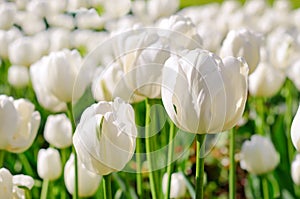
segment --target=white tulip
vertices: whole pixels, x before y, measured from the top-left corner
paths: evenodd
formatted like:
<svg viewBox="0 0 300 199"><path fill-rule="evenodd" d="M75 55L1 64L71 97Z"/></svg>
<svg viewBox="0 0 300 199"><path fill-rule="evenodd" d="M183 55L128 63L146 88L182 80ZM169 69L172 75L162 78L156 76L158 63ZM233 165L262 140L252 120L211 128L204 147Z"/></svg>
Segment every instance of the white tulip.
<svg viewBox="0 0 300 199"><path fill-rule="evenodd" d="M19 29L15 28L13 28L7 31L1 30L0 31L0 44L1 42L0 49L0 57L3 59L8 59L8 49L11 43L18 38L22 37L22 34Z"/></svg>
<svg viewBox="0 0 300 199"><path fill-rule="evenodd" d="M28 67L15 65L11 65L8 71L8 80L9 84L13 86L14 87L18 88L22 88L27 86L29 82L29 72Z"/></svg>
<svg viewBox="0 0 300 199"><path fill-rule="evenodd" d="M291 176L293 181L296 185L300 185L300 154L297 154L291 165Z"/></svg>
<svg viewBox="0 0 300 199"><path fill-rule="evenodd" d="M48 14L49 2L46 0L33 0L35 1L30 1L27 5L26 9L28 13L29 12L32 13L41 18L44 17L46 17Z"/></svg>
<svg viewBox="0 0 300 199"><path fill-rule="evenodd" d="M8 50L9 59L12 64L17 65L29 66L40 58L40 52L37 51L36 47L32 38L28 37L21 37L12 42L9 47Z"/></svg>
<svg viewBox="0 0 300 199"><path fill-rule="evenodd" d="M93 7L93 9L85 10L78 11L75 18L76 22L78 28L83 29L102 29L104 25L105 21L104 17L99 16L99 15Z"/></svg>
<svg viewBox="0 0 300 199"><path fill-rule="evenodd" d="M196 49L189 51L183 51L180 56L171 56L165 63L163 74L162 99L164 105L167 113L174 123L180 128L188 132L200 134L221 132L232 128L239 120L243 113L247 96L247 82L248 68L246 63L242 60L231 57L227 57L222 61L217 55L204 50Z"/></svg>
<svg viewBox="0 0 300 199"><path fill-rule="evenodd" d="M16 7L14 3L11 3L5 2L0 4L0 29L10 29L12 26L14 22L15 18L16 11Z"/></svg>
<svg viewBox="0 0 300 199"><path fill-rule="evenodd" d="M84 0L68 0L67 7L67 11L71 12L75 12L79 10L80 9L89 7L89 5L87 5L91 2Z"/></svg>
<svg viewBox="0 0 300 199"><path fill-rule="evenodd" d="M67 6L68 2L67 0L52 0L47 2L49 2L49 12L53 13L51 14L64 13L62 12L66 11Z"/></svg>
<svg viewBox="0 0 300 199"><path fill-rule="evenodd" d="M99 186L99 184L102 178L101 176L87 170L82 164L80 160L78 160L78 188L79 188L78 192L80 197L89 197L94 195L97 190ZM74 193L75 185L75 179L74 175L75 171L75 165L74 154L71 154L70 158L69 159L66 163L64 169L64 179L66 187L69 193L72 194Z"/></svg>
<svg viewBox="0 0 300 199"><path fill-rule="evenodd" d="M28 35L33 35L38 33L46 29L46 25L43 20L44 19L30 12L20 11L16 13L16 16L15 23L21 27L23 32L24 32Z"/></svg>
<svg viewBox="0 0 300 199"><path fill-rule="evenodd" d="M241 151L241 159L240 163L241 167L242 168L253 174L259 175L267 173L275 169L277 165L278 165L280 161L280 157L278 153L276 151L270 139L259 135L253 135L250 141L245 141L242 146Z"/></svg>
<svg viewBox="0 0 300 199"><path fill-rule="evenodd" d="M32 37L33 43L33 44L35 47L36 51L38 51L41 57L48 54L49 53L50 43L49 32L47 31L43 31L36 34Z"/></svg>
<svg viewBox="0 0 300 199"><path fill-rule="evenodd" d="M52 29L48 29L49 33L50 47L50 52L60 51L61 50L67 48L67 50L70 46L70 30L63 28L50 28Z"/></svg>
<svg viewBox="0 0 300 199"><path fill-rule="evenodd" d="M19 11L20 10L25 10L27 6L27 4L28 4L30 0L15 0L16 5Z"/></svg>
<svg viewBox="0 0 300 199"><path fill-rule="evenodd" d="M40 105L44 107L44 108L53 112L60 112L66 110L66 104L60 100L52 94L47 86L45 86L45 81L48 77L48 67L49 57L43 57L42 59L30 66L30 77L32 82L33 88L37 97L37 99Z"/></svg>
<svg viewBox="0 0 300 199"><path fill-rule="evenodd" d="M297 61L291 65L292 66L287 69L287 74L288 78L292 81L297 89L300 90L300 77L299 79L300 71L300 60L299 60Z"/></svg>
<svg viewBox="0 0 300 199"><path fill-rule="evenodd" d="M33 189L32 188L34 184L34 181L32 177L26 175L21 174L17 175L14 175L12 180L13 182L13 192L14 196L13 198L23 199L26 198L26 194L24 188L22 187L25 187L29 189Z"/></svg>
<svg viewBox="0 0 300 199"><path fill-rule="evenodd" d="M261 62L258 66L254 72L249 76L249 91L251 95L256 96L270 97L275 95L280 89L283 85L285 81L286 76L283 72L270 65L270 64L266 62Z"/></svg>
<svg viewBox="0 0 300 199"><path fill-rule="evenodd" d="M152 20L155 20L161 17L167 17L175 13L179 7L179 0L151 0L147 1L147 13Z"/></svg>
<svg viewBox="0 0 300 199"><path fill-rule="evenodd" d="M74 146L79 157L86 168L101 175L106 175L113 172L122 170L132 157L135 149L135 142L137 134L137 130L135 124L133 108L119 98L115 98L114 102L108 102L102 101L87 108L82 115L73 137Z"/></svg>
<svg viewBox="0 0 300 199"><path fill-rule="evenodd" d="M65 114L59 114L57 115L52 115L48 116L45 126L44 131L44 137L46 141L57 148L64 148L68 147L72 145L72 126L70 121L66 116Z"/></svg>
<svg viewBox="0 0 300 199"><path fill-rule="evenodd" d="M297 151L300 151L300 107L299 105L296 115L294 117L291 127L291 137L293 144Z"/></svg>
<svg viewBox="0 0 300 199"><path fill-rule="evenodd" d="M179 198L184 197L184 196L186 192L186 185L184 177L182 173L180 172L176 173L172 173L171 177L170 194L170 198ZM164 195L166 193L167 185L168 174L166 172L163 177L162 184L163 191Z"/></svg>
<svg viewBox="0 0 300 199"><path fill-rule="evenodd" d="M12 199L13 197L13 192L12 194L13 188L13 183L12 181L13 177L11 173L5 168L1 168L0 171L0 188L1 198L3 198Z"/></svg>
<svg viewBox="0 0 300 199"><path fill-rule="evenodd" d="M105 15L110 18L117 18L121 17L125 15L130 11L131 7L131 1L129 0L112 0L108 1L104 1L104 15Z"/></svg>
<svg viewBox="0 0 300 199"><path fill-rule="evenodd" d="M82 61L82 59L78 51L74 50L70 51L70 50L65 49L57 52L53 52L48 56L47 65L47 76L44 80L45 85L53 95L61 101L66 102L72 102L73 88L76 78L79 72ZM80 96L84 92L77 89L76 94L80 93Z"/></svg>
<svg viewBox="0 0 300 199"><path fill-rule="evenodd" d="M224 41L220 50L220 56L223 57L229 56L242 57L245 59L249 67L249 73L251 74L256 68L260 61L260 47L261 39L259 35L258 34L248 30L244 29L238 31L232 30L227 34L227 36Z"/></svg>
<svg viewBox="0 0 300 199"><path fill-rule="evenodd" d="M64 28L70 30L74 29L75 25L75 20L71 15L63 14L58 13L60 14L55 14L47 16L47 20L48 24L52 27L57 27Z"/></svg>
<svg viewBox="0 0 300 199"><path fill-rule="evenodd" d="M23 99L19 99L14 101L13 98L4 95L0 95L0 123L1 121L0 133L1 139L0 144L0 148L14 153L19 153L23 152L29 148L32 144L37 134L40 122L40 114L36 111L34 111L34 105L28 101Z"/></svg>
<svg viewBox="0 0 300 199"><path fill-rule="evenodd" d="M55 180L59 178L62 172L62 165L60 156L59 151L53 148L50 148L46 149L40 149L38 153L37 162L37 171L40 178L47 180Z"/></svg>

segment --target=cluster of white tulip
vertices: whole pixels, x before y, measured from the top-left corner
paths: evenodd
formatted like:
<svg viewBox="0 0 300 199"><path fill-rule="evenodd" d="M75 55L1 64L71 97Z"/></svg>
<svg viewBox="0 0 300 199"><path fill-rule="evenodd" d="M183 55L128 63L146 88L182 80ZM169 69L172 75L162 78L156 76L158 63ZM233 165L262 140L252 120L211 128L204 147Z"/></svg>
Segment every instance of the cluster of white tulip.
<svg viewBox="0 0 300 199"><path fill-rule="evenodd" d="M200 6L192 6L179 10L179 0L112 0L108 1L98 0L16 0L10 1L0 0L0 48L1 70L7 69L6 81L15 89L32 88L36 99L40 107L49 113L42 131L44 139L50 145L48 149L40 149L37 156L37 172L39 177L45 181L54 181L63 176L69 194L77 194L81 197L88 197L94 195L102 178L113 172L122 171L132 158L136 149L136 143L139 136L135 121L135 113L131 104L150 99L160 99L171 121L180 129L197 135L212 134L230 130L239 122L244 112L249 93L253 97L271 97L279 92L288 77L300 91L300 60L298 56L300 49L300 26L297 19L300 15L300 9L292 10L289 1L276 0L271 7L266 0L249 0L243 5L233 0L225 1L221 4L211 4ZM37 135L41 120L41 116L32 103L26 99L14 99L6 95L0 95L0 150L16 153L23 153L32 145ZM254 134L249 141L244 142L241 149L241 167L251 173L261 175L274 170L281 160L269 138ZM0 192L8 195L4 198L22 198L26 192L17 186L26 186L29 190L33 186L32 179L28 177L12 176L8 170L0 169ZM168 173L162 178L163 192L172 198L185 197L186 184L182 173ZM75 129L71 103L78 102L88 89L95 103L84 110ZM291 128L291 138L296 149L300 152L300 107ZM292 178L296 184L300 185L299 154L292 165ZM62 161L62 149L75 147L67 162Z"/></svg>

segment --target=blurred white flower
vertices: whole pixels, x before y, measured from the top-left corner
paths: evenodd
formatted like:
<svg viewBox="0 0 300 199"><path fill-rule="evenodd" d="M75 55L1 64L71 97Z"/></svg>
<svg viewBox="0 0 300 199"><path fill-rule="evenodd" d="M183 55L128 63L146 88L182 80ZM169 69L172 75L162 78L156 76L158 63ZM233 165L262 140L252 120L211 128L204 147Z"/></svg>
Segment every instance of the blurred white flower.
<svg viewBox="0 0 300 199"><path fill-rule="evenodd" d="M300 185L300 154L297 154L291 165L291 176L293 181L296 185Z"/></svg>
<svg viewBox="0 0 300 199"><path fill-rule="evenodd" d="M267 97L271 97L273 96L280 90L284 83L286 77L284 73L278 69L277 69L266 62L261 62L256 69L249 77L249 91L252 96Z"/></svg>
<svg viewBox="0 0 300 199"><path fill-rule="evenodd" d="M36 111L34 111L34 105L30 102L23 99L13 100L13 98L4 95L0 95L0 123L1 121L0 129L0 133L1 139L0 144L0 148L14 153L20 153L26 151L32 144L37 134L40 122L40 114Z"/></svg>
<svg viewBox="0 0 300 199"><path fill-rule="evenodd" d="M52 94L47 86L45 86L45 81L47 77L48 79L48 69L49 57L43 57L42 59L30 66L30 76L32 83L33 88L37 97L37 99L40 105L44 107L44 108L53 112L60 112L66 110L66 104L58 99L54 94Z"/></svg>
<svg viewBox="0 0 300 199"><path fill-rule="evenodd" d="M11 173L5 168L1 168L0 171L0 186L1 198L5 198L9 199L13 198L13 184L12 179L13 177Z"/></svg>
<svg viewBox="0 0 300 199"><path fill-rule="evenodd" d="M106 20L105 19L103 16L99 16L95 9L93 8L88 10L84 9L78 11L75 17L77 27L81 29L102 29Z"/></svg>
<svg viewBox="0 0 300 199"><path fill-rule="evenodd" d="M221 132L232 128L240 119L244 111L247 94L247 85L248 69L247 65L243 60L232 57L228 57L222 60L214 54L204 50L198 49L188 51L184 51L178 56L171 56L165 63L163 74L162 99L164 106L169 116L178 127L188 132L200 134Z"/></svg>
<svg viewBox="0 0 300 199"><path fill-rule="evenodd" d="M186 185L184 177L182 173L180 172L176 172L178 173L172 173L171 177L170 194L170 198L179 198L184 197L184 196L186 192ZM167 187L167 183L168 175L166 172L163 177L162 182L163 193L166 194Z"/></svg>
<svg viewBox="0 0 300 199"><path fill-rule="evenodd" d="M4 2L0 4L0 29L4 29L6 30L11 28L14 22L15 18L16 11L16 7L14 3L6 2Z"/></svg>
<svg viewBox="0 0 300 199"><path fill-rule="evenodd" d="M33 35L46 29L46 25L43 20L43 18L39 17L31 12L19 11L16 14L16 16L15 23L21 27L23 32L24 32L28 35Z"/></svg>
<svg viewBox="0 0 300 199"><path fill-rule="evenodd" d="M41 57L48 54L49 53L50 43L49 32L47 30L38 33L31 37L33 41L33 45L34 45L37 52L39 52L40 57Z"/></svg>
<svg viewBox="0 0 300 199"><path fill-rule="evenodd" d="M45 0L32 0L34 1L29 1L26 8L27 12L28 12L32 13L41 18L44 17L46 17L49 13L49 9L48 11L49 5L49 1Z"/></svg>
<svg viewBox="0 0 300 199"><path fill-rule="evenodd" d="M300 132L299 134L300 130L300 107L299 105L296 115L294 117L291 127L291 137L293 144L297 151L300 151Z"/></svg>
<svg viewBox="0 0 300 199"><path fill-rule="evenodd" d="M99 186L99 184L102 178L101 176L89 171L84 167L79 159L78 160L78 188L79 188L78 192L80 197L88 197L93 196L96 192ZM73 194L75 187L75 179L74 175L75 171L75 165L74 154L71 154L70 158L69 159L66 163L64 169L64 181L67 189L70 194Z"/></svg>
<svg viewBox="0 0 300 199"><path fill-rule="evenodd" d="M246 170L250 173L258 175L264 174L274 170L279 163L280 159L279 155L275 149L270 139L259 135L252 135L250 141L248 140L243 143L241 150L241 159L240 163L241 167L242 168Z"/></svg>
<svg viewBox="0 0 300 199"><path fill-rule="evenodd" d="M300 77L299 79L300 71L300 60L296 61L296 62L292 64L292 66L287 69L287 75L289 79L293 82L296 88L300 91Z"/></svg>
<svg viewBox="0 0 300 199"><path fill-rule="evenodd" d="M60 114L56 115L49 115L46 122L44 130L44 137L46 141L57 148L64 148L68 147L72 145L72 126L70 121L66 116L65 114Z"/></svg>
<svg viewBox="0 0 300 199"><path fill-rule="evenodd" d="M220 56L223 57L229 56L242 57L245 59L249 67L249 71L250 75L255 70L258 65L260 61L260 45L262 40L260 35L252 31L245 29L241 29L243 30L231 30L227 35L224 41L220 50Z"/></svg>
<svg viewBox="0 0 300 199"><path fill-rule="evenodd" d="M0 57L3 59L8 59L8 49L11 43L18 38L22 37L22 34L20 30L16 28L13 28L7 31L3 30L0 30L0 44L1 42L0 49Z"/></svg>
<svg viewBox="0 0 300 199"><path fill-rule="evenodd" d="M49 2L49 12L53 14L62 13L65 11L66 11L67 6L68 2L68 0L52 0L47 2Z"/></svg>
<svg viewBox="0 0 300 199"><path fill-rule="evenodd" d="M13 86L14 87L18 88L22 88L27 86L29 82L29 72L28 67L16 65L13 65L9 67L8 74L8 80L9 84Z"/></svg>
<svg viewBox="0 0 300 199"><path fill-rule="evenodd" d="M108 1L104 1L104 14L102 14L109 18L117 18L121 17L125 15L130 12L131 6L131 0L112 0Z"/></svg>
<svg viewBox="0 0 300 199"><path fill-rule="evenodd" d="M26 175L21 174L17 175L14 175L13 178L13 191L14 197L12 198L22 199L26 198L26 194L24 188L22 187L25 187L29 189L29 190L32 189L33 185L34 185L34 181L32 177Z"/></svg>
<svg viewBox="0 0 300 199"><path fill-rule="evenodd" d="M88 0L68 0L67 5L67 11L72 12L76 12L77 10L89 7L90 0L86 1Z"/></svg>
<svg viewBox="0 0 300 199"><path fill-rule="evenodd" d="M59 178L62 172L62 165L60 156L59 151L53 148L50 148L46 149L40 149L38 153L37 162L37 170L39 177L45 180L55 180Z"/></svg>
<svg viewBox="0 0 300 199"><path fill-rule="evenodd" d="M70 47L70 40L71 34L70 30L63 28L52 28L48 29L49 33L50 47L50 52L53 52L61 50L66 48L69 49Z"/></svg>
<svg viewBox="0 0 300 199"><path fill-rule="evenodd" d="M119 98L117 98L112 102L108 102L102 101L87 108L82 115L73 137L73 144L80 159L86 168L101 175L106 175L113 172L122 170L132 157L135 150L135 142L137 134L134 117L134 112L132 107Z"/></svg>
<svg viewBox="0 0 300 199"><path fill-rule="evenodd" d="M147 11L148 17L149 17L153 20L155 20L161 17L166 17L170 16L176 12L178 10L179 6L179 0L151 0L147 1Z"/></svg>
<svg viewBox="0 0 300 199"><path fill-rule="evenodd" d="M10 62L14 65L18 65L29 66L40 58L41 54L40 53L37 49L33 39L30 37L22 37L17 39L11 43L8 49L8 53Z"/></svg>
<svg viewBox="0 0 300 199"><path fill-rule="evenodd" d="M72 16L67 14L63 14L59 13L60 14L55 14L47 16L47 20L48 24L52 27L57 27L64 28L70 30L74 29L75 25L75 20Z"/></svg>
<svg viewBox="0 0 300 199"><path fill-rule="evenodd" d="M29 0L15 0L15 3L19 11L20 10L25 10L27 6L27 4L31 1Z"/></svg>

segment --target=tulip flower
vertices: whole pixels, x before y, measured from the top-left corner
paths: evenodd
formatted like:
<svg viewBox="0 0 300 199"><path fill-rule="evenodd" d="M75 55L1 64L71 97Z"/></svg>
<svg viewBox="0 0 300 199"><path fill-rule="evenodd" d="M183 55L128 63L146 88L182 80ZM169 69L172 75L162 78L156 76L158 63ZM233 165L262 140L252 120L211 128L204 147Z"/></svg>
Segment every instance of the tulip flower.
<svg viewBox="0 0 300 199"><path fill-rule="evenodd" d="M129 0L112 0L110 1L104 1L104 15L109 18L117 18L121 17L125 15L130 11L131 5L131 1Z"/></svg>
<svg viewBox="0 0 300 199"><path fill-rule="evenodd" d="M292 81L297 89L300 90L300 79L298 78L300 74L300 60L298 60L292 64L287 70L287 74L288 78Z"/></svg>
<svg viewBox="0 0 300 199"><path fill-rule="evenodd" d="M291 165L291 176L293 181L296 185L300 185L300 154L297 154Z"/></svg>
<svg viewBox="0 0 300 199"><path fill-rule="evenodd" d="M270 97L275 95L280 89L283 85L286 77L284 73L266 62L261 62L263 63L260 63L256 70L249 76L249 89L250 95L254 96L263 97Z"/></svg>
<svg viewBox="0 0 300 199"><path fill-rule="evenodd" d="M18 38L19 38L23 35L22 34L20 30L16 28L13 28L7 31L1 30L0 31L0 44L1 42L0 49L0 57L3 59L8 59L8 49L11 43Z"/></svg>
<svg viewBox="0 0 300 199"><path fill-rule="evenodd" d="M223 57L229 56L242 57L245 59L248 65L250 74L254 71L258 65L260 61L260 46L261 40L260 36L256 33L245 29L241 29L243 30L235 31L233 30L228 33L227 36L224 41L220 50L220 56Z"/></svg>
<svg viewBox="0 0 300 199"><path fill-rule="evenodd" d="M297 151L300 151L300 132L299 134L300 130L300 107L299 105L296 115L294 117L291 127L291 137L293 144Z"/></svg>
<svg viewBox="0 0 300 199"><path fill-rule="evenodd" d="M280 158L279 154L277 153L273 144L270 139L259 135L253 135L250 141L245 141L242 146L241 151L241 159L240 163L241 167L242 168L253 174L254 174L258 175L265 174L275 169L278 164L279 164Z"/></svg>
<svg viewBox="0 0 300 199"><path fill-rule="evenodd" d="M62 172L62 165L60 156L59 151L53 148L50 148L46 149L40 149L38 153L37 162L37 169L39 177L45 180L55 180L59 178Z"/></svg>
<svg viewBox="0 0 300 199"><path fill-rule="evenodd" d="M30 102L23 99L13 100L13 98L4 95L0 95L0 135L1 139L0 144L0 148L14 153L20 153L26 151L32 144L37 134L40 122L40 115L38 111L34 111L34 105Z"/></svg>
<svg viewBox="0 0 300 199"><path fill-rule="evenodd" d="M101 176L87 170L82 164L80 160L78 162L78 188L79 188L78 192L80 197L89 197L94 195L98 188L99 184L101 180ZM74 154L71 154L71 155L64 168L64 179L66 187L69 193L72 194L74 193L75 182L74 173L75 165Z"/></svg>
<svg viewBox="0 0 300 199"><path fill-rule="evenodd" d="M65 114L60 114L56 115L52 115L48 116L45 126L44 133L44 137L46 141L57 148L61 148L60 149L68 147L72 145L72 125L70 121L66 116Z"/></svg>
<svg viewBox="0 0 300 199"><path fill-rule="evenodd" d="M102 101L87 108L83 113L74 134L73 139L74 146L80 159L86 168L101 175L106 175L116 171L122 170L132 157L135 149L135 144L137 133L134 117L134 112L132 107L119 98L117 98L112 102L108 102Z"/></svg>
<svg viewBox="0 0 300 199"><path fill-rule="evenodd" d="M16 6L12 3L6 2L2 2L0 6L0 29L8 29L13 25L16 12Z"/></svg>
<svg viewBox="0 0 300 199"><path fill-rule="evenodd" d="M165 63L163 76L162 101L169 116L178 127L188 132L199 134L214 133L225 131L233 127L239 120L243 113L247 96L247 82L248 68L246 63L239 59L228 57L222 60L214 54L204 50L196 49L194 50L182 52L182 57L172 56Z"/></svg>
<svg viewBox="0 0 300 199"><path fill-rule="evenodd" d="M12 178L13 178L12 174L9 172L10 171L4 168L1 168L0 171L0 187L1 197L6 198L13 198L13 192L12 194L13 189L13 185Z"/></svg>
<svg viewBox="0 0 300 199"><path fill-rule="evenodd" d="M90 9L88 10L82 10L77 13L75 18L76 20L77 27L81 29L99 29L103 28L105 21L103 17L101 18L98 13L97 13L95 9Z"/></svg>
<svg viewBox="0 0 300 199"><path fill-rule="evenodd" d="M11 65L8 71L8 82L14 87L18 88L22 88L27 86L29 82L29 71L27 67L23 66L13 65L12 67Z"/></svg>
<svg viewBox="0 0 300 199"><path fill-rule="evenodd" d="M186 185L184 177L182 173L178 172L179 173L173 173L171 176L171 183L170 198L179 198L184 197L184 196L186 192ZM166 193L167 185L167 181L168 175L166 172L163 177L162 184L163 192Z"/></svg>

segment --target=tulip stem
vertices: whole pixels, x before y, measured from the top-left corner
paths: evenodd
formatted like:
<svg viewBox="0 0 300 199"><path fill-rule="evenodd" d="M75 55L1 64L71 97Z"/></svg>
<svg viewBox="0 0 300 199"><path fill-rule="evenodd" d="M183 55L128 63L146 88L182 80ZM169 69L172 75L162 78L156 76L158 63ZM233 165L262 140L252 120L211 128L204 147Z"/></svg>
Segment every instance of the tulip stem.
<svg viewBox="0 0 300 199"><path fill-rule="evenodd" d="M79 198L78 191L78 159L77 154L75 150L74 146L72 146L72 151L74 154L75 171L74 176L75 174L75 187L74 191L73 196L74 199L78 199ZM73 113L72 103L70 102L71 103L67 103L68 113L68 115L72 125L72 131L74 134L76 126L75 124L75 121Z"/></svg>
<svg viewBox="0 0 300 199"><path fill-rule="evenodd" d="M49 180L45 179L44 178L42 185L41 197L39 198L43 199L47 199L47 196L49 184Z"/></svg>
<svg viewBox="0 0 300 199"><path fill-rule="evenodd" d="M171 178L173 167L173 162L172 164L174 148L174 143L173 139L175 134L175 127L173 122L171 122L170 125L169 143L168 148L168 161L167 176L168 174L167 183L167 188L165 196L165 199L168 199L170 196L171 182Z"/></svg>
<svg viewBox="0 0 300 199"><path fill-rule="evenodd" d="M0 169L3 165L4 160L5 152L4 150L0 150Z"/></svg>
<svg viewBox="0 0 300 199"><path fill-rule="evenodd" d="M264 199L269 199L270 197L269 192L269 188L268 181L266 176L262 176L261 180L262 182L263 196Z"/></svg>
<svg viewBox="0 0 300 199"><path fill-rule="evenodd" d="M148 163L149 173L149 178L151 191L152 197L153 199L157 199L158 198L157 191L155 187L156 181L155 183L155 178L153 170L153 164L151 154L151 143L150 139L151 134L150 129L150 105L148 99L146 99L146 116L145 121L145 132L146 140L145 138L146 146L146 154Z"/></svg>
<svg viewBox="0 0 300 199"><path fill-rule="evenodd" d="M236 173L235 156L235 131L233 127L230 131L230 163L229 180L229 199L235 199L236 185Z"/></svg>
<svg viewBox="0 0 300 199"><path fill-rule="evenodd" d="M104 199L112 199L112 195L111 184L111 176L110 174L108 175L103 176L103 185Z"/></svg>
<svg viewBox="0 0 300 199"><path fill-rule="evenodd" d="M196 153L196 198L199 199L203 199L203 195L204 177L204 158L201 153L201 147L203 146L206 134L197 134L196 137L197 144Z"/></svg>

